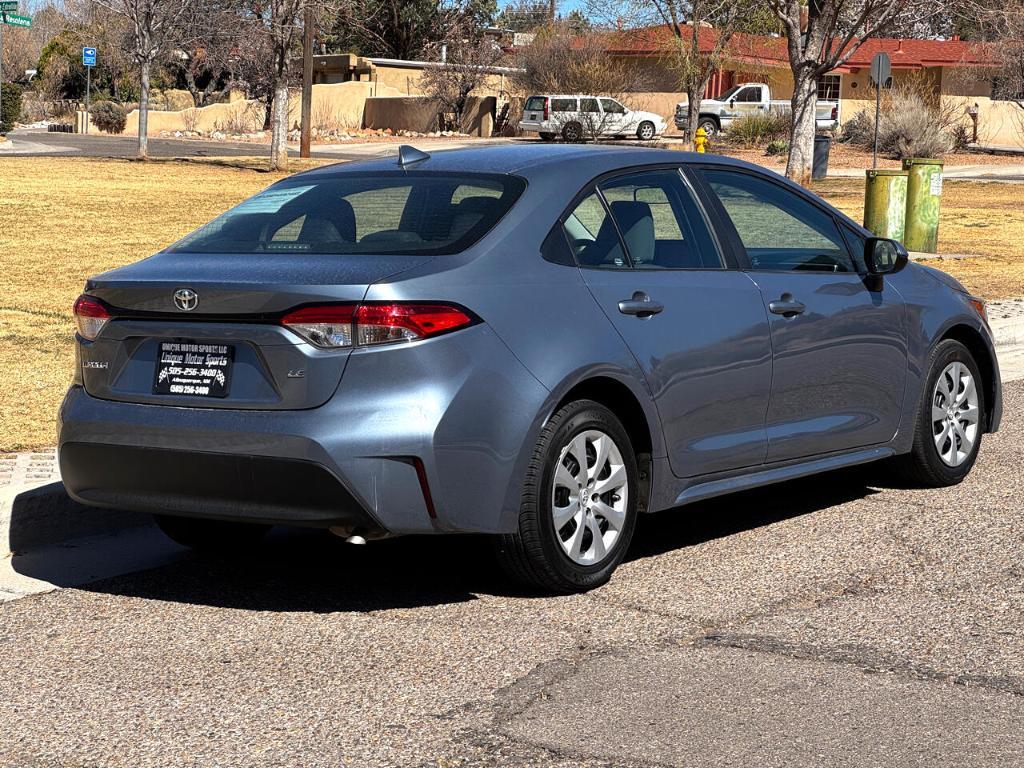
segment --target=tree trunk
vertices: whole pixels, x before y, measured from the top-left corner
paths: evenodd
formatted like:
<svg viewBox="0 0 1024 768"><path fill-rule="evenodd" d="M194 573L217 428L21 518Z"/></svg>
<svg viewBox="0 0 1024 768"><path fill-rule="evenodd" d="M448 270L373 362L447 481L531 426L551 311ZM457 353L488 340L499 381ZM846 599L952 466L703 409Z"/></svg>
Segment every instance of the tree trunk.
<svg viewBox="0 0 1024 768"><path fill-rule="evenodd" d="M288 163L287 145L289 100L287 83L282 77L275 86L273 104L273 116L270 165L271 170L286 170Z"/></svg>
<svg viewBox="0 0 1024 768"><path fill-rule="evenodd" d="M813 165L814 138L816 134L817 78L815 71L810 68L801 68L793 73L795 85L792 100L792 126L789 155L786 173L787 177L804 186L810 185Z"/></svg>
<svg viewBox="0 0 1024 768"><path fill-rule="evenodd" d="M148 159L148 114L150 94L150 79L151 61L144 61L141 65L141 82L139 110L137 157L140 161Z"/></svg>
<svg viewBox="0 0 1024 768"><path fill-rule="evenodd" d="M699 129L700 107L701 103L706 86L702 87L694 82L687 90L688 101L687 110L686 139L693 147L698 127Z"/></svg>

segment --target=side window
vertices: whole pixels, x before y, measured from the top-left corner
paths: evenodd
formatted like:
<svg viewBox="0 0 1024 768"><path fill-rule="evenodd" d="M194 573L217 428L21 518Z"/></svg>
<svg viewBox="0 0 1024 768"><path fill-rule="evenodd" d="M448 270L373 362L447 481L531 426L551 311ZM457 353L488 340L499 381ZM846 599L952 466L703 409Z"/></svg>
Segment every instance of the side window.
<svg viewBox="0 0 1024 768"><path fill-rule="evenodd" d="M597 98L580 98L580 111L584 113L598 113L599 111Z"/></svg>
<svg viewBox="0 0 1024 768"><path fill-rule="evenodd" d="M735 100L738 102L752 103L757 103L761 101L761 89L758 87L745 87L736 95Z"/></svg>
<svg viewBox="0 0 1024 768"><path fill-rule="evenodd" d="M601 184L601 190L617 223L634 267L640 269L695 269L722 268L723 264L702 212L676 170L656 170L612 178Z"/></svg>
<svg viewBox="0 0 1024 768"><path fill-rule="evenodd" d="M573 112L577 111L577 99L566 99L551 99L551 108L553 112Z"/></svg>
<svg viewBox="0 0 1024 768"><path fill-rule="evenodd" d="M856 271L845 242L832 216L825 211L778 184L756 176L730 171L705 169L703 175L732 221L754 270L791 270L845 272Z"/></svg>
<svg viewBox="0 0 1024 768"><path fill-rule="evenodd" d="M584 198L567 218L563 225L567 240L579 265L589 267L618 268L627 268L628 266L617 230L598 194L594 192Z"/></svg>
<svg viewBox="0 0 1024 768"><path fill-rule="evenodd" d="M607 98L603 98L600 100L603 109L605 113L616 114L624 114L626 111L625 107L614 99Z"/></svg>

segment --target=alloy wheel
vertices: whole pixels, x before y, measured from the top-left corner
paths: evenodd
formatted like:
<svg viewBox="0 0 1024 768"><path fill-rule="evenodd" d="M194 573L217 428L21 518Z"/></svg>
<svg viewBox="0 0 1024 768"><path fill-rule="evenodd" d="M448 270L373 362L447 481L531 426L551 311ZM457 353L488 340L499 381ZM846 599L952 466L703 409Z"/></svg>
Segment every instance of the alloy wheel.
<svg viewBox="0 0 1024 768"><path fill-rule="evenodd" d="M551 498L552 514L556 537L567 557L579 565L591 566L602 562L616 546L626 521L629 497L628 477L620 449L609 435L599 430L588 430L576 435L561 450L555 468Z"/></svg>
<svg viewBox="0 0 1024 768"><path fill-rule="evenodd" d="M931 416L933 439L937 451L942 461L950 467L958 467L971 456L978 436L980 422L979 399L975 379L968 367L960 361L954 361L945 367L937 380L933 391Z"/></svg>

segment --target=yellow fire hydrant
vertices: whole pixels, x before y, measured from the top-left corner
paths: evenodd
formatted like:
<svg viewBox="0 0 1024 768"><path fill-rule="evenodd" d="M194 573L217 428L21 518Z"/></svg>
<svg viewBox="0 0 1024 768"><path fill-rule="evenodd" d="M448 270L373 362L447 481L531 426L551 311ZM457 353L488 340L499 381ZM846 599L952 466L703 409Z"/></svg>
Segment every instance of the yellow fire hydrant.
<svg viewBox="0 0 1024 768"><path fill-rule="evenodd" d="M694 145L695 151L699 153L707 153L708 135L703 127L699 127L696 132L695 136Z"/></svg>

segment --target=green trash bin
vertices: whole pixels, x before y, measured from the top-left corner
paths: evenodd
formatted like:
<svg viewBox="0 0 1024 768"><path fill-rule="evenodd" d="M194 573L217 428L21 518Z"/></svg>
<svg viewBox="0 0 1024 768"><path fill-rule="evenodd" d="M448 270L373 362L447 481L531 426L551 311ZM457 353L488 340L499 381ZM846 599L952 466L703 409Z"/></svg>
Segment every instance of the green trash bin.
<svg viewBox="0 0 1024 768"><path fill-rule="evenodd" d="M917 158L909 158L903 160L903 169L909 172L907 196L907 209L904 244L908 250L931 253L937 252L940 203L943 181L943 162L937 159Z"/></svg>
<svg viewBox="0 0 1024 768"><path fill-rule="evenodd" d="M877 236L903 241L905 234L905 223L907 210L908 172L904 170L873 169L866 171L864 226Z"/></svg>

